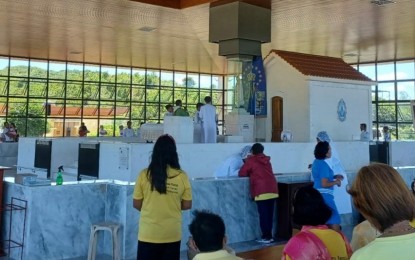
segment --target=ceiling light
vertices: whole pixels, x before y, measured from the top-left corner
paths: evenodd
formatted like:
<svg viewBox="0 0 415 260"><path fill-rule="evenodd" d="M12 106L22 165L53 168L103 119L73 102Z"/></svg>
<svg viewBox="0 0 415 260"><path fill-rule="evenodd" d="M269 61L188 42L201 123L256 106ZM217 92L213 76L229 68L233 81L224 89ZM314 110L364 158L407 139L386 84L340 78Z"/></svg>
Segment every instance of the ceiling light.
<svg viewBox="0 0 415 260"><path fill-rule="evenodd" d="M382 6L390 4L392 4L396 3L395 1L391 0L371 0L371 3L376 5L378 6Z"/></svg>
<svg viewBox="0 0 415 260"><path fill-rule="evenodd" d="M157 30L157 28L148 26L145 26L138 29L141 31L148 32L152 32L156 30Z"/></svg>

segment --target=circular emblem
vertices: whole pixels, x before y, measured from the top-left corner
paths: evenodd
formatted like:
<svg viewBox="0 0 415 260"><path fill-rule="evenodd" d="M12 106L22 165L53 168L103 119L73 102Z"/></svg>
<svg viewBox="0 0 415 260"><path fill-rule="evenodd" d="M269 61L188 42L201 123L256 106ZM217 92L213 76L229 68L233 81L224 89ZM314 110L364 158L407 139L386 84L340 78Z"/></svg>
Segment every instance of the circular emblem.
<svg viewBox="0 0 415 260"><path fill-rule="evenodd" d="M339 121L344 122L346 120L347 110L346 104L344 100L342 98L338 103L337 109L337 113Z"/></svg>

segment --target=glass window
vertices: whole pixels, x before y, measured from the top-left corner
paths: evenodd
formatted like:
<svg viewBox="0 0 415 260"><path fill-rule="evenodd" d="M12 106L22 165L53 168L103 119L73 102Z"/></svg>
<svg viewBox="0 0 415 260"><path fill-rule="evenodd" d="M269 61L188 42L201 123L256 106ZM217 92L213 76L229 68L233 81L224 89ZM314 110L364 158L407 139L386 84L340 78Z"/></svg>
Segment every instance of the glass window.
<svg viewBox="0 0 415 260"><path fill-rule="evenodd" d="M64 111L65 116L74 119L78 118L79 120L81 119L81 115L82 101L80 100L67 100L66 103ZM79 125L75 127L78 128L79 126Z"/></svg>
<svg viewBox="0 0 415 260"><path fill-rule="evenodd" d="M225 94L224 103L226 105L234 106L233 105L235 101L234 100L234 95L235 97L234 91L225 91L224 94Z"/></svg>
<svg viewBox="0 0 415 260"><path fill-rule="evenodd" d="M173 89L170 87L161 87L160 94L160 102L168 103L169 104L173 104Z"/></svg>
<svg viewBox="0 0 415 260"><path fill-rule="evenodd" d="M113 118L114 116L115 103L114 102L102 101L100 103L99 113L99 117L102 118Z"/></svg>
<svg viewBox="0 0 415 260"><path fill-rule="evenodd" d="M212 77L209 75L200 75L200 88L210 89L210 88L212 85Z"/></svg>
<svg viewBox="0 0 415 260"><path fill-rule="evenodd" d="M131 99L132 101L136 101L145 102L145 89L142 85L141 87L133 86L132 91L132 97Z"/></svg>
<svg viewBox="0 0 415 260"><path fill-rule="evenodd" d="M27 99L25 98L9 98L8 103L8 116L13 117L26 117L27 107Z"/></svg>
<svg viewBox="0 0 415 260"><path fill-rule="evenodd" d="M144 69L133 69L133 71L132 80L133 84L145 85L145 77L146 73Z"/></svg>
<svg viewBox="0 0 415 260"><path fill-rule="evenodd" d="M199 96L200 92L199 91L195 91L189 90L187 92L187 103L189 104L193 104L195 105L196 103L200 102L200 94Z"/></svg>
<svg viewBox="0 0 415 260"><path fill-rule="evenodd" d="M377 85L375 85L371 86L372 101L376 101L377 87Z"/></svg>
<svg viewBox="0 0 415 260"><path fill-rule="evenodd" d="M395 91L394 84L393 82L391 83L379 83L378 86L378 101L395 100Z"/></svg>
<svg viewBox="0 0 415 260"><path fill-rule="evenodd" d="M26 124L27 120L25 115L24 117L19 117L9 118L9 123L14 123L16 126L16 131L19 135L20 136L26 136ZM39 126L41 127L42 133L43 131L44 125ZM39 119L40 118L36 119L39 120ZM33 126L36 127L36 125Z"/></svg>
<svg viewBox="0 0 415 260"><path fill-rule="evenodd" d="M7 97L0 97L0 115L1 117L5 117L6 116L7 104L6 106L7 102ZM1 128L3 125L1 123L4 123L4 120L0 119L0 126Z"/></svg>
<svg viewBox="0 0 415 260"><path fill-rule="evenodd" d="M398 118L398 122L412 122L412 114L411 110L412 108L409 102L405 102L401 103L398 103L397 110Z"/></svg>
<svg viewBox="0 0 415 260"><path fill-rule="evenodd" d="M0 95L6 95L7 93L8 88L9 84L9 80L6 78L1 78L0 76Z"/></svg>
<svg viewBox="0 0 415 260"><path fill-rule="evenodd" d="M151 86L159 86L160 84L160 72L157 70L147 70L146 73L146 85Z"/></svg>
<svg viewBox="0 0 415 260"><path fill-rule="evenodd" d="M222 89L223 85L223 77L219 76L214 76L213 74L212 79L212 86L211 84L212 89Z"/></svg>
<svg viewBox="0 0 415 260"><path fill-rule="evenodd" d="M173 72L165 71L161 71L161 85L164 86L173 86Z"/></svg>
<svg viewBox="0 0 415 260"><path fill-rule="evenodd" d="M143 103L132 103L131 106L131 118L134 119L144 119L144 115L145 107Z"/></svg>
<svg viewBox="0 0 415 260"><path fill-rule="evenodd" d="M415 79L415 64L413 60L409 61L400 61L396 63L396 79L399 80L411 79Z"/></svg>
<svg viewBox="0 0 415 260"><path fill-rule="evenodd" d="M131 82L131 69L129 68L118 67L117 70L117 83L123 83L130 84Z"/></svg>
<svg viewBox="0 0 415 260"><path fill-rule="evenodd" d="M99 124L100 125L102 125L107 132L107 136L114 136L115 133L114 128L114 121L109 119L100 119ZM118 124L116 127L118 131Z"/></svg>
<svg viewBox="0 0 415 260"><path fill-rule="evenodd" d="M35 136L76 136L81 119L88 121L92 128L98 129L98 124L105 122L111 130L111 134L115 134L118 129L115 125L131 118L138 127L140 122L159 122L164 113L166 104L173 104L175 100L180 99L193 115L197 103L203 100L204 96L211 96L218 107L223 103L223 76L217 75L190 73L137 68L121 67L54 61L33 60L17 58L0 57L0 95L4 102L0 102L0 120L6 120L6 116L12 118L21 119L24 131L32 122L37 130L26 133ZM8 78L9 68L9 62L11 71L10 79ZM232 97L233 93L227 94L227 98ZM407 91L408 87L401 85ZM91 132L90 136L97 134ZM212 88L217 90L212 93Z"/></svg>
<svg viewBox="0 0 415 260"><path fill-rule="evenodd" d="M394 103L379 103L378 106L378 122L396 122L396 107Z"/></svg>
<svg viewBox="0 0 415 260"><path fill-rule="evenodd" d="M130 101L130 87L125 85L118 85L117 88L117 100L120 101Z"/></svg>
<svg viewBox="0 0 415 260"><path fill-rule="evenodd" d="M84 99L93 100L99 100L99 83L84 83L83 93L83 97Z"/></svg>
<svg viewBox="0 0 415 260"><path fill-rule="evenodd" d="M414 140L415 138L415 131L412 124L407 124L399 123L398 126L399 139L402 140ZM396 133L392 133L392 140L395 134L396 137ZM396 132L395 130L394 132Z"/></svg>
<svg viewBox="0 0 415 260"><path fill-rule="evenodd" d="M160 117L160 107L158 103L147 103L146 108L146 116L145 121L148 122L158 122Z"/></svg>
<svg viewBox="0 0 415 260"><path fill-rule="evenodd" d="M45 117L48 112L50 116L51 110L47 109L47 103L45 98L30 98L28 101L28 116L31 117ZM42 126L42 132L43 130L44 126L43 128Z"/></svg>
<svg viewBox="0 0 415 260"><path fill-rule="evenodd" d="M414 81L409 81L405 82L397 82L397 91L398 95L397 96L398 100L411 100L415 99L415 88Z"/></svg>
<svg viewBox="0 0 415 260"><path fill-rule="evenodd" d="M201 90L200 93L200 99L202 103L204 103L204 99L206 96L210 96L212 97L211 91L209 90ZM216 105L218 104L214 103L213 97L212 100L213 105L217 106Z"/></svg>
<svg viewBox="0 0 415 260"><path fill-rule="evenodd" d="M176 72L174 76L174 81L175 87L185 87L186 85L186 73L180 73Z"/></svg>
<svg viewBox="0 0 415 260"><path fill-rule="evenodd" d="M27 79L21 78L22 79L16 78L10 78L9 85L9 95L12 96L27 96L28 84Z"/></svg>
<svg viewBox="0 0 415 260"><path fill-rule="evenodd" d="M98 82L100 81L100 66L96 65L89 65L85 64L84 75L84 77L85 81L89 81Z"/></svg>
<svg viewBox="0 0 415 260"><path fill-rule="evenodd" d="M128 102L117 102L116 105L115 112L116 118L123 118L127 120L130 118L130 103Z"/></svg>
<svg viewBox="0 0 415 260"><path fill-rule="evenodd" d="M223 92L221 91L213 91L212 94L212 103L216 105L214 106L221 106L223 103Z"/></svg>
<svg viewBox="0 0 415 260"><path fill-rule="evenodd" d="M69 81L66 86L66 98L70 98L71 99L75 98L76 99L80 99L82 96L82 82L73 82L69 83ZM57 92L54 93L58 94L59 93L59 89L57 87ZM60 84L57 82L55 82L55 85ZM51 88L49 91L51 95ZM62 94L61 97L63 96Z"/></svg>
<svg viewBox="0 0 415 260"><path fill-rule="evenodd" d="M374 121L379 121L377 119L377 115L376 111L377 105L376 104L372 104L372 117Z"/></svg>
<svg viewBox="0 0 415 260"><path fill-rule="evenodd" d="M50 81L49 82L48 97L55 98L63 98L65 93L65 82L63 81L58 81L52 80ZM68 84L68 88L67 97L73 97L71 98L77 97L81 97L76 95L75 94L74 92L79 91L80 90L75 90L75 87L73 86L79 86L80 89L82 87L82 83L70 83L72 84ZM69 93L73 93L75 95L69 95Z"/></svg>
<svg viewBox="0 0 415 260"><path fill-rule="evenodd" d="M10 61L10 76L26 77L28 76L29 68L29 64L28 60L18 59L11 58Z"/></svg>
<svg viewBox="0 0 415 260"><path fill-rule="evenodd" d="M373 64L360 64L359 67L359 71L368 77L373 80L376 80L376 66Z"/></svg>
<svg viewBox="0 0 415 260"><path fill-rule="evenodd" d="M94 118L98 117L98 105L99 105L98 101L83 101L83 105L81 109L82 117L85 118ZM90 130L89 128L88 130ZM90 136L89 134L88 136Z"/></svg>
<svg viewBox="0 0 415 260"><path fill-rule="evenodd" d="M35 60L30 60L30 77L41 78L47 78L48 69L48 65L47 61Z"/></svg>
<svg viewBox="0 0 415 260"><path fill-rule="evenodd" d="M187 88L199 88L199 78L198 74L192 74L188 73L187 76L186 80L186 84Z"/></svg>
<svg viewBox="0 0 415 260"><path fill-rule="evenodd" d="M115 83L116 68L112 66L102 66L101 69L101 81L104 82L110 82Z"/></svg>
<svg viewBox="0 0 415 260"><path fill-rule="evenodd" d="M66 69L66 63L60 62L49 62L49 78L58 79L65 79Z"/></svg>
<svg viewBox="0 0 415 260"><path fill-rule="evenodd" d="M115 98L115 85L113 84L102 84L100 90L101 92L100 97L101 95L101 100L114 100Z"/></svg>
<svg viewBox="0 0 415 260"><path fill-rule="evenodd" d="M8 71L9 63L9 59L4 57L0 57L0 76L7 76L9 72Z"/></svg>
<svg viewBox="0 0 415 260"><path fill-rule="evenodd" d="M80 81L83 80L83 66L82 64L78 64L68 63L67 70L67 79L70 80L76 80Z"/></svg>
<svg viewBox="0 0 415 260"><path fill-rule="evenodd" d="M382 81L395 80L394 63L390 62L388 63L379 63L377 67L377 81Z"/></svg>
<svg viewBox="0 0 415 260"><path fill-rule="evenodd" d="M159 95L160 93L158 88L146 88L146 101L149 102L159 102Z"/></svg>
<svg viewBox="0 0 415 260"><path fill-rule="evenodd" d="M174 91L174 100L179 100L177 99L183 100L181 101L185 103L187 102L186 99L186 89L184 88L176 88Z"/></svg>

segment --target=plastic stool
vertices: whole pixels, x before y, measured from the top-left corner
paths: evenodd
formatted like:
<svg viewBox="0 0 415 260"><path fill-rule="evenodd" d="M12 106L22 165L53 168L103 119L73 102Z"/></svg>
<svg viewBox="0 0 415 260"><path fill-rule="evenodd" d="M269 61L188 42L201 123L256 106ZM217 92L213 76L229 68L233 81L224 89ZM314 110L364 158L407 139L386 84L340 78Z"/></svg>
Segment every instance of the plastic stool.
<svg viewBox="0 0 415 260"><path fill-rule="evenodd" d="M119 224L112 223L108 223L104 222L106 223L101 223L92 225L91 229L89 245L88 254L88 260L95 260L96 258L96 250L98 235L98 231L104 231L106 230L111 232L112 244L112 259L115 260L120 260L120 251L119 238L118 233L120 226Z"/></svg>

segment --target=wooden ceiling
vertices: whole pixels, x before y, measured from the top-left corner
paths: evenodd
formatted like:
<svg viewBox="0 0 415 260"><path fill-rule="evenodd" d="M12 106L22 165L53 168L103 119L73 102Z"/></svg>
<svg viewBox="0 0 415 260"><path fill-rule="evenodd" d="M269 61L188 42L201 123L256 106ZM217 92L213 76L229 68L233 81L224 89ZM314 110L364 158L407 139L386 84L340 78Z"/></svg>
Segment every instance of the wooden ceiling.
<svg viewBox="0 0 415 260"><path fill-rule="evenodd" d="M182 7L171 8L128 0L0 0L0 55L38 58L68 61L180 70L196 72L226 74L228 69L226 59L218 55L218 44L208 43L209 9L209 0L181 0ZM380 6L372 5L369 0L272 0L272 42L261 45L263 56L275 49L344 58L347 63L379 61L410 58L415 57L415 0L396 0L395 4ZM151 32L139 30L150 27L157 29ZM155 1L144 2L177 2L177 0Z"/></svg>

